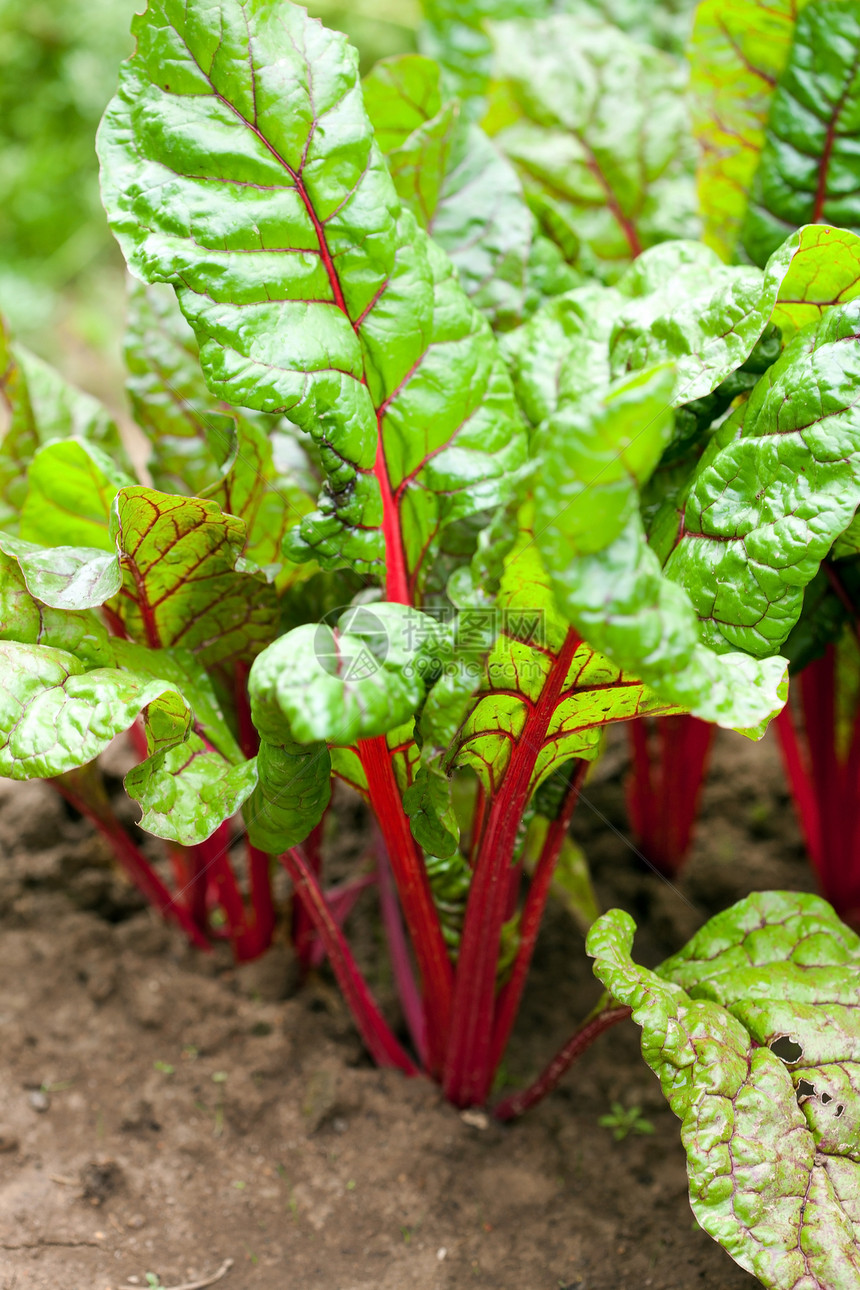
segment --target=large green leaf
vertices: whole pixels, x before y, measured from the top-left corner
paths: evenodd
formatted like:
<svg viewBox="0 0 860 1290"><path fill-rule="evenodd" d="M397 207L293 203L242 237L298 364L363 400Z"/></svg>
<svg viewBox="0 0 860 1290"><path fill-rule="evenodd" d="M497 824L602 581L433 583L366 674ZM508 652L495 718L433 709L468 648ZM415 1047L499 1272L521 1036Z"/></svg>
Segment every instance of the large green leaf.
<svg viewBox="0 0 860 1290"><path fill-rule="evenodd" d="M506 328L519 322L524 308L526 267L531 247L533 218L527 208L516 172L478 126L462 119L459 101L444 98L440 66L432 60L413 54L380 63L364 81L365 103L400 198L456 265L464 291L495 325Z"/></svg>
<svg viewBox="0 0 860 1290"><path fill-rule="evenodd" d="M93 548L59 546L48 548L0 532L0 550L16 561L28 593L46 607L56 610L88 610L102 605L119 592L122 582L122 574L116 555Z"/></svg>
<svg viewBox="0 0 860 1290"><path fill-rule="evenodd" d="M782 241L786 227L818 222L860 230L860 203L857 180L857 136L860 129L860 5L843 0L813 0L798 16L788 63L773 94L761 156L750 191L747 212L740 231L741 246L752 261L761 265Z"/></svg>
<svg viewBox="0 0 860 1290"><path fill-rule="evenodd" d="M697 184L704 225L703 239L727 261L733 257L747 205L748 195L759 163L772 96L788 59L796 16L807 0L772 0L766 5L756 0L702 0L697 7L690 49L691 76L690 83L694 131L699 147Z"/></svg>
<svg viewBox="0 0 860 1290"><path fill-rule="evenodd" d="M386 553L401 597L419 583L428 549L440 527L499 500L524 449L509 384L488 328L453 279L451 266L399 203L362 104L355 50L290 3L262 0L249 11L236 0L193 0L186 6L155 0L135 22L137 53L123 70L119 94L109 106L99 136L104 200L114 229L134 273L151 281L172 281L200 344L201 363L211 390L232 403L285 414L315 437L329 482L318 512L304 518L290 552L380 575Z"/></svg>
<svg viewBox="0 0 860 1290"><path fill-rule="evenodd" d="M479 111L481 99L488 87L492 64L492 44L486 25L489 20L497 21L520 18L537 18L545 15L549 7L547 0L423 0L425 21L419 32L419 43L422 53L429 55L443 67L447 81L453 93L460 95L473 113Z"/></svg>
<svg viewBox="0 0 860 1290"><path fill-rule="evenodd" d="M658 556L647 541L634 487L646 480L671 432L672 369L658 368L618 383L603 400L574 401L568 410L565 404L539 431L536 446L543 465L535 486L535 541L546 566L559 609L591 646L649 685L664 703L687 709L707 720L742 729L761 728L783 704L785 660L769 659L759 662L740 653L719 654L703 643L700 625L687 591L664 575ZM617 473L617 458L607 453L606 444L636 464L628 479ZM577 433L570 443L553 426L570 420ZM604 514L601 497L614 494L615 509ZM607 544L595 550L598 533Z"/></svg>
<svg viewBox="0 0 860 1290"><path fill-rule="evenodd" d="M277 625L277 606L273 587L256 571L246 571L241 562L246 533L242 521L221 511L215 502L167 495L142 487L122 488L115 501L110 524L123 574L123 586L113 606L131 637L154 647L180 646L195 651L207 665L253 655L273 639Z"/></svg>
<svg viewBox="0 0 860 1290"><path fill-rule="evenodd" d="M494 58L490 107L483 125L518 168L528 197L553 201L558 215L570 224L582 245L581 264L609 278L615 278L644 248L671 237L688 236L696 230L692 168L684 95L684 72L680 65L666 54L635 42L615 28L582 16L557 15L531 22L515 21L493 24Z"/></svg>
<svg viewBox="0 0 860 1290"><path fill-rule="evenodd" d="M773 892L754 895L708 922L684 950L654 973L638 966L630 957L634 925L629 915L615 910L599 919L586 940L598 976L619 1003L629 1005L642 1031L642 1055L658 1076L671 1107L681 1120L693 1210L700 1225L769 1290L835 1290L860 1284L860 941L819 897Z"/></svg>
<svg viewBox="0 0 860 1290"><path fill-rule="evenodd" d="M678 539L665 568L668 575L685 589L695 609L705 640L717 649L741 648L759 657L776 652L799 617L804 590L837 537L849 526L860 501L860 418L857 411L857 384L860 377L860 299L826 312L819 323L797 334L778 361L761 377L749 399L718 432L700 462L690 486Z"/></svg>

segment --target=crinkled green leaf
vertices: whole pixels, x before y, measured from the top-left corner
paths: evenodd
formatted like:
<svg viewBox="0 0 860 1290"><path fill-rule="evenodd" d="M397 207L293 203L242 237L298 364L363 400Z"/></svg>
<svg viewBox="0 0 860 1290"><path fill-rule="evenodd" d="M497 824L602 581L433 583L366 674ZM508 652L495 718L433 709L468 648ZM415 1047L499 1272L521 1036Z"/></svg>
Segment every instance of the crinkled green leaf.
<svg viewBox="0 0 860 1290"><path fill-rule="evenodd" d="M642 1031L642 1055L658 1076L670 1105L681 1120L693 1210L702 1227L770 1290L835 1290L860 1283L860 941L819 897L795 893L767 892L753 895L708 922L681 953L665 963L656 974L635 965L630 956L634 927L629 915L615 910L598 920L586 941L598 976L618 1002L629 1005Z"/></svg>
<svg viewBox="0 0 860 1290"><path fill-rule="evenodd" d="M302 745L288 739L273 743L263 737L256 761L257 773L257 786L245 805L243 813L249 838L254 846L271 854L278 854L303 841L322 818L331 796L331 758L324 742Z"/></svg>
<svg viewBox="0 0 860 1290"><path fill-rule="evenodd" d="M687 709L709 721L746 730L762 729L784 702L785 659L755 660L741 653L719 654L703 643L700 624L686 590L664 575L658 556L647 541L632 479L616 484L618 508L609 527L600 504L603 473L612 480L612 465L607 468L602 457L606 442L624 443L634 424L640 424L639 483L645 480L672 428L665 369L657 369L643 382L621 383L606 398L601 413L592 407L587 415L578 413L576 401L572 406L579 437L569 447L562 435L550 433L551 420L539 434L542 468L535 486L535 543L544 560L559 610L589 643L620 668L644 681L665 704ZM597 551L587 521L592 513L596 532L618 534Z"/></svg>
<svg viewBox="0 0 860 1290"><path fill-rule="evenodd" d="M562 400L574 400L594 390L601 390L610 384L609 342L616 316L624 304L624 298L613 288L591 283L543 305L526 324L505 338L503 348L510 366L516 395L523 412L533 426L539 426L555 412Z"/></svg>
<svg viewBox="0 0 860 1290"><path fill-rule="evenodd" d="M259 655L250 671L249 686L254 722L262 737L276 743L283 734L301 743L324 742L348 746L360 739L385 734L406 722L417 711L432 677L430 662L436 626L420 612L397 604L374 604L346 609L336 629L324 623L303 625L281 637Z"/></svg>
<svg viewBox="0 0 860 1290"><path fill-rule="evenodd" d="M28 468L39 447L55 439L80 438L101 445L114 461L127 466L116 425L98 401L66 382L56 371L21 347L14 345L4 323L0 318L0 394L9 411L9 424L0 442L0 522L8 529L16 523L26 494Z"/></svg>
<svg viewBox="0 0 860 1290"><path fill-rule="evenodd" d="M35 598L28 590L19 560L8 554L3 550L11 541L7 535L0 535L0 639L31 645L42 645L65 650L92 666L109 665L113 660L113 641L109 640L107 630L100 617L91 611L73 612L54 609Z"/></svg>
<svg viewBox="0 0 860 1290"><path fill-rule="evenodd" d="M492 42L487 31L487 22L519 18L535 18L543 16L549 8L547 0L423 0L425 20L418 34L421 52L434 58L443 68L452 92L459 94L467 104L476 99L475 111L479 110L480 100L487 90L492 64Z"/></svg>
<svg viewBox="0 0 860 1290"><path fill-rule="evenodd" d="M494 325L508 329L520 320L524 307L525 275L531 247L533 219L526 205L517 173L478 126L462 119L458 100L443 101L440 67L431 60L412 54L379 63L363 84L368 112L400 198L456 265L465 292Z"/></svg>
<svg viewBox="0 0 860 1290"><path fill-rule="evenodd" d="M644 253L618 284L618 291L630 299L619 309L611 342L613 372L617 374L671 359L677 366L676 406L708 395L747 359L770 321L787 335L821 316L830 307L848 301L860 293L860 240L852 232L812 225L794 232L770 257L763 273L749 266L723 266L713 251L697 243L683 242L656 247Z"/></svg>
<svg viewBox="0 0 860 1290"><path fill-rule="evenodd" d="M129 772L124 781L129 796L143 807L140 827L157 836L186 845L193 845L212 835L220 824L239 809L254 790L257 780L256 760L232 764L193 731L184 742L154 754Z"/></svg>
<svg viewBox="0 0 860 1290"><path fill-rule="evenodd" d="M773 93L761 155L750 190L748 207L740 232L740 245L754 263L762 264L783 239L786 227L822 222L860 231L860 202L857 179L857 137L860 126L860 15L857 5L839 0L814 0L798 14L788 62Z"/></svg>
<svg viewBox="0 0 860 1290"><path fill-rule="evenodd" d="M87 669L83 661L62 649L3 640L0 644L0 658L4 679L0 701L0 774L18 779L50 777L91 761L145 709L161 741L181 742L190 727L191 713L183 696L166 681L106 667Z"/></svg>
<svg viewBox="0 0 860 1290"><path fill-rule="evenodd" d="M19 534L22 539L45 546L92 547L112 552L113 546L109 532L111 504L119 489L134 482L125 471L118 468L100 447L82 440L68 439L49 443L36 452L27 472L27 491L21 512Z"/></svg>
<svg viewBox="0 0 860 1290"><path fill-rule="evenodd" d="M284 0L261 0L250 11L236 0L194 0L183 8L168 0L155 0L134 23L138 50L123 70L120 91L106 113L99 138L105 205L131 268L142 278L172 282L200 344L201 363L211 389L229 402L286 414L316 438L328 482L318 511L303 519L290 553L380 574L384 562L383 501L387 537L402 544L406 576L417 586L427 551L440 527L504 497L508 473L522 457L522 440L509 385L487 326L463 295L446 260L402 208L377 146L361 98L356 55L345 41ZM378 425L384 443L377 463Z"/></svg>
<svg viewBox="0 0 860 1290"><path fill-rule="evenodd" d="M277 608L274 591L257 572L244 570L241 555L245 541L245 527L239 519L224 513L213 501L172 496L142 487L122 488L115 501L110 525L123 572L123 587L113 606L132 638L156 647L179 646L195 651L207 665L253 655L274 637L277 626Z"/></svg>
<svg viewBox="0 0 860 1290"><path fill-rule="evenodd" d="M699 147L697 185L704 226L703 239L727 262L733 256L746 210L748 195L759 163L772 96L788 59L795 19L807 0L772 0L766 5L756 0L701 0L696 11L690 50L691 75L690 84L694 131Z"/></svg>
<svg viewBox="0 0 860 1290"><path fill-rule="evenodd" d="M123 579L116 555L95 548L73 547L43 547L0 532L0 549L16 560L28 592L45 606L57 610L84 610L100 606L119 591Z"/></svg>
<svg viewBox="0 0 860 1290"><path fill-rule="evenodd" d="M435 765L420 767L413 782L403 794L403 807L410 821L412 834L425 851L431 855L443 859L451 857L459 850L459 827L451 800L450 781Z"/></svg>
<svg viewBox="0 0 860 1290"><path fill-rule="evenodd" d="M777 651L799 616L804 590L837 537L850 525L860 500L860 419L856 408L860 361L860 300L825 312L820 322L794 336L778 361L761 377L749 399L717 434L700 462L689 490L678 540L665 570L688 593L700 622L704 640L717 649L740 648L760 657Z"/></svg>
<svg viewBox="0 0 860 1290"><path fill-rule="evenodd" d="M488 794L496 794L513 765L527 778L526 800L553 771L575 757L591 759L596 755L601 730L610 722L630 719L651 711L670 711L670 705L655 698L644 686L579 639L556 607L527 508L523 509L518 537L507 559L496 606L482 615L463 615L462 632L469 630L473 639L459 642L458 662L465 667L471 654L481 665L487 646L478 634L481 628L495 640L483 666L483 680L448 752L447 765L471 765Z"/></svg>
<svg viewBox="0 0 860 1290"><path fill-rule="evenodd" d="M494 80L485 127L516 166L527 194L548 194L568 217L582 244L582 264L609 278L616 277L644 248L669 238L690 235L696 228L689 129L685 109L683 68L668 55L634 41L613 27L581 16L557 15L530 22L515 21L493 24Z"/></svg>
<svg viewBox="0 0 860 1290"><path fill-rule="evenodd" d="M232 408L211 395L201 371L195 336L179 309L174 292L166 286L136 284L130 292L125 352L129 373L127 386L137 421L145 429L152 454L148 463L155 487L168 492L211 497L227 512L245 520L247 531L244 555L270 571L280 592L315 573L314 563L295 565L283 559L281 546L287 531L314 508L313 496L307 491L306 479L316 493L319 483L311 478L300 445L279 431L276 418ZM289 459L281 448L289 448Z"/></svg>

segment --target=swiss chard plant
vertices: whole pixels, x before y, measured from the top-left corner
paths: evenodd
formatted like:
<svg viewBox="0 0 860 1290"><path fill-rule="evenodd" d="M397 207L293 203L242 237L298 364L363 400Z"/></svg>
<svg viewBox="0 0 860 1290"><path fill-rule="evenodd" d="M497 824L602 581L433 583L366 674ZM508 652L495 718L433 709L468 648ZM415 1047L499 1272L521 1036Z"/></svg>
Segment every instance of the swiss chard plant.
<svg viewBox="0 0 860 1290"><path fill-rule="evenodd" d="M523 17L521 8L488 27L434 5L425 34L436 51L382 62L361 84L355 50L286 0L153 0L133 24L137 43L98 134L104 206L134 278L127 351L131 405L152 454L136 474L108 417L13 347L3 380L12 423L0 447L2 519L0 774L50 778L107 831L115 830L92 763L115 735L135 724L141 759L125 779L144 829L169 843L177 878L170 890L140 850L115 842L134 879L200 943L225 922L239 957L259 951L273 934L272 863L283 864L295 888L293 932L309 963L324 950L374 1060L437 1080L455 1106L485 1105L513 1029L547 899L555 888L590 922L588 883L566 834L584 775L608 724L680 713L759 737L786 700L786 640L800 620L805 591L860 504L860 422L854 409L860 365L860 239L852 231L810 222L779 243L761 265L729 265L695 237L694 165L677 56L609 25L591 5ZM623 915L598 920L589 941L608 994L534 1085L495 1106L508 1119L542 1096L596 1035L630 1013L662 1042L645 1045L683 1122L701 1222L771 1286L795 1285L791 1245L828 1246L805 1213L766 1239L748 1177L788 1188L769 1151L790 1140L792 1188L831 1187L826 1218L846 1249L858 1215L856 1092L857 940L820 901L777 895L753 900L711 925L656 979L631 964ZM391 1029L353 958L342 925L350 894L324 890L322 828L335 780L364 797L378 829L378 889L407 1032ZM811 1063L837 1005L844 1010L827 1080L845 1082L838 1132L813 1119L831 1085L795 1086L779 1060L750 1060L775 1035L751 1016L770 1000L782 1035L799 1033ZM729 1121L714 1092L725 1053L727 1098L768 1104L768 1138L752 1148L747 1120ZM723 954L729 983L707 1008L696 1000ZM733 1205L733 1150L743 1156L745 1209ZM811 1262L809 1285L836 1286L826 1261ZM724 1154L702 1163L718 1134Z"/></svg>

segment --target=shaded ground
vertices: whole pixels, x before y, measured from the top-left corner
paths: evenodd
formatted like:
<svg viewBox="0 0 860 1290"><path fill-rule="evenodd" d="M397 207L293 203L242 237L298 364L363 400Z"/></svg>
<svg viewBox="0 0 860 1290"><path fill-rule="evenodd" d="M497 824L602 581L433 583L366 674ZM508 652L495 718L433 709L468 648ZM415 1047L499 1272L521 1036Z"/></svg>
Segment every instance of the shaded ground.
<svg viewBox="0 0 860 1290"><path fill-rule="evenodd" d="M547 1102L513 1128L467 1123L428 1085L370 1068L326 973L296 994L293 967L283 947L238 972L223 958L191 954L113 874L101 845L46 786L0 783L0 1290L102 1290L196 1281L234 1260L221 1284L227 1290L737 1290L757 1284L693 1225L676 1122L638 1053L638 1031L629 1023L604 1036ZM617 739L587 791L574 831L589 851L602 904L622 904L643 925L636 949L650 963L677 948L703 918L754 888L811 886L773 746L721 735L694 858L678 893L654 877L592 809L623 830L623 739ZM597 995L578 933L559 910L547 919L521 1024L506 1061L508 1078L519 1083L536 1074ZM373 894L369 893L353 920L350 934L382 1000L391 1007L390 981L379 969ZM640 1106L655 1132L616 1143L596 1121L615 1101ZM340 863L357 850L348 811L339 841Z"/></svg>

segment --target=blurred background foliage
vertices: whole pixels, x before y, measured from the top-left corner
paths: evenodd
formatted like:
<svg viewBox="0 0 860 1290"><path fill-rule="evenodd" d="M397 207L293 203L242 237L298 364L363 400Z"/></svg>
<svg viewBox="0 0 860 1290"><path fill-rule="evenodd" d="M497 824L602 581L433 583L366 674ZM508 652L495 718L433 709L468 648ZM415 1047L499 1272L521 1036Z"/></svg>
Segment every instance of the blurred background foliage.
<svg viewBox="0 0 860 1290"><path fill-rule="evenodd" d="M115 403L121 396L120 346L125 304L124 270L100 205L94 139L99 119L116 86L118 63L131 52L130 21L143 0L0 0L0 307L18 337L84 387ZM362 70L367 71L377 59L414 49L421 12L420 0L309 0L308 9L330 26L344 31L361 52Z"/></svg>

